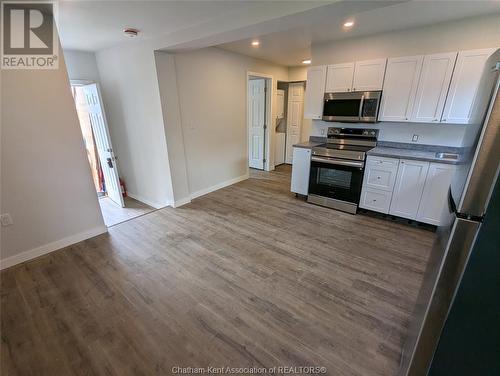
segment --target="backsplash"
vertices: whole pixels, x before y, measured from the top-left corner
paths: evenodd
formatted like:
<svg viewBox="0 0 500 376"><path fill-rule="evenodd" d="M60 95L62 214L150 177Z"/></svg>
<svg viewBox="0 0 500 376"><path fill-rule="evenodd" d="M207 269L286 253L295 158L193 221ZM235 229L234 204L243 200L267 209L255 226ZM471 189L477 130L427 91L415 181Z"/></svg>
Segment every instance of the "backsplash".
<svg viewBox="0 0 500 376"><path fill-rule="evenodd" d="M394 122L366 123L348 123L326 122L313 119L311 129L311 136L326 136L327 127L373 128L379 130L379 141L410 143L432 145L440 145L457 147L468 146L469 142L468 138L472 137L470 130L473 126L469 125L460 125L417 123L398 123Z"/></svg>

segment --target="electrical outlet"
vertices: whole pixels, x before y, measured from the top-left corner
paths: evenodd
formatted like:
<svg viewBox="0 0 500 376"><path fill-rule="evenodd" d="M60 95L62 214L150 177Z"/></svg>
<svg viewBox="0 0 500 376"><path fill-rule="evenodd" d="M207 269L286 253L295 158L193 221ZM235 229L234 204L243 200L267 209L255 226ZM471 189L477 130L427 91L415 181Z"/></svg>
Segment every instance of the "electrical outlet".
<svg viewBox="0 0 500 376"><path fill-rule="evenodd" d="M11 216L9 213L5 213L0 215L0 221L2 226L8 226L13 225L13 221Z"/></svg>
<svg viewBox="0 0 500 376"><path fill-rule="evenodd" d="M321 129L320 133L321 131L321 135L325 135L325 129L323 129L325 128Z"/></svg>
<svg viewBox="0 0 500 376"><path fill-rule="evenodd" d="M413 134L412 138L412 142L417 142L419 137L419 135L415 134Z"/></svg>

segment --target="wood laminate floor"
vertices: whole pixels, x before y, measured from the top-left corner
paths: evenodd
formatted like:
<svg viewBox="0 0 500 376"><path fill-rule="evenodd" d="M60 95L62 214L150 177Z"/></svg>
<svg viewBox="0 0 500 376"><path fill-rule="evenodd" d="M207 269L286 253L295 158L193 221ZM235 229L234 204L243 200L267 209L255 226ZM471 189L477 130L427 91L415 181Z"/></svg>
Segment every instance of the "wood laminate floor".
<svg viewBox="0 0 500 376"><path fill-rule="evenodd" d="M199 198L184 207L162 209L112 227L108 233L1 272L1 375L170 375L173 367L229 366L234 367L323 366L330 375L392 375L397 372L402 343L434 235L431 231L361 215L352 215L308 204L289 192L290 168L285 165L272 173L252 171L250 179Z"/></svg>
<svg viewBox="0 0 500 376"><path fill-rule="evenodd" d="M102 197L98 199L105 224L109 227L156 210L156 209L130 197L124 197L124 201L125 207L123 208L114 203L109 197Z"/></svg>

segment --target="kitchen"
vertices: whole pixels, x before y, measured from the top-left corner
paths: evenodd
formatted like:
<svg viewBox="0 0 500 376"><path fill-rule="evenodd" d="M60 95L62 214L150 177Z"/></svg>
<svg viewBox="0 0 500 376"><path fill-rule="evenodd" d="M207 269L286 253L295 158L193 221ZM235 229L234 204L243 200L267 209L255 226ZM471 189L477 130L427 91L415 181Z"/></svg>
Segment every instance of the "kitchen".
<svg viewBox="0 0 500 376"><path fill-rule="evenodd" d="M310 67L307 72L304 118L327 125L327 136L311 136L310 141L294 145L291 191L307 197L308 202L334 208L354 214L361 209L437 226L444 224L449 186L454 178L463 180L472 144L476 138L485 114L493 83L484 79L483 71L490 69L488 59L496 52L495 47L415 56L386 58ZM458 131L463 131L466 124L470 144L461 146L415 143L419 136L414 134L411 142L380 141L380 132L389 133L395 128L418 123L431 127L457 125ZM385 129L377 129L380 121Z"/></svg>

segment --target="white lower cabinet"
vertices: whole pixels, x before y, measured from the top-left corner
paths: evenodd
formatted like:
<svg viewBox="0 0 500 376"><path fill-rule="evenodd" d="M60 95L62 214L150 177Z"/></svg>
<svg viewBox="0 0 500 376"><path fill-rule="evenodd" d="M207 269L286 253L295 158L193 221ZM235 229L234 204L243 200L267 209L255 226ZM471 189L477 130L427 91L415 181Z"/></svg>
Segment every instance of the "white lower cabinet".
<svg viewBox="0 0 500 376"><path fill-rule="evenodd" d="M363 187L359 206L363 208L387 214L389 211L390 204L391 202L392 192L382 190Z"/></svg>
<svg viewBox="0 0 500 376"><path fill-rule="evenodd" d="M447 204L447 193L457 166L447 164L422 161L372 156L368 156L367 160L359 206L362 208L393 215L439 226L442 223Z"/></svg>
<svg viewBox="0 0 500 376"><path fill-rule="evenodd" d="M446 210L448 199L448 191L454 174L457 169L456 166L447 164L435 163L430 163L425 185L419 207L416 219L419 221L435 225L439 225L444 221L447 210Z"/></svg>
<svg viewBox="0 0 500 376"><path fill-rule="evenodd" d="M416 219L417 214L424 187L427 174L429 167L429 162L413 160L400 160L398 171L395 184L389 213L398 216L411 219Z"/></svg>
<svg viewBox="0 0 500 376"><path fill-rule="evenodd" d="M291 182L291 191L298 194L307 195L308 191L311 157L311 149L297 147L293 147L292 175Z"/></svg>
<svg viewBox="0 0 500 376"><path fill-rule="evenodd" d="M379 189L392 192L396 178L399 163L399 159L380 157L368 156L366 172L364 178L364 185L368 188Z"/></svg>

